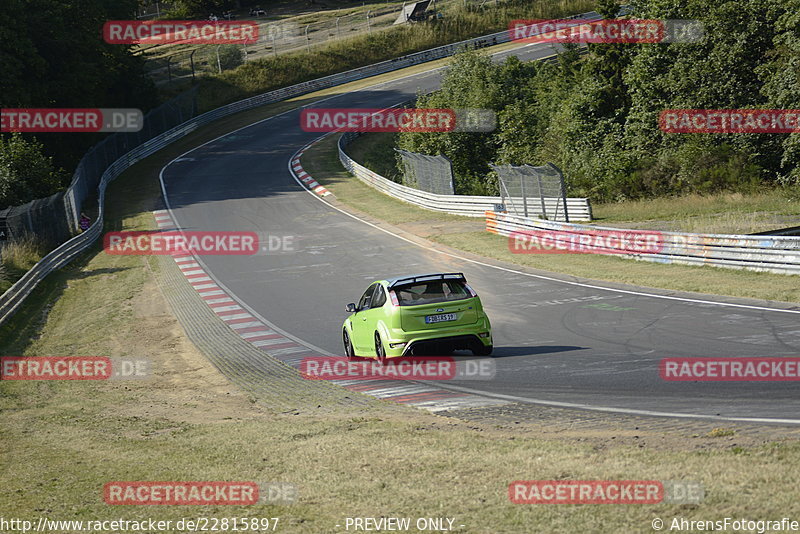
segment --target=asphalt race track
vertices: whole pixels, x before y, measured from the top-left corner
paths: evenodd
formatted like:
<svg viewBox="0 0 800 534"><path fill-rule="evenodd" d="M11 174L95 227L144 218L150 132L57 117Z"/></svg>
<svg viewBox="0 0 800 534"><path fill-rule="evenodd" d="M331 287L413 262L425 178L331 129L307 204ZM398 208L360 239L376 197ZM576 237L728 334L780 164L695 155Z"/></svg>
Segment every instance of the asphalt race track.
<svg viewBox="0 0 800 534"><path fill-rule="evenodd" d="M162 170L162 184L174 219L184 230L255 231L263 237L294 235L294 251L248 256L202 256L206 270L254 313L310 345L330 354L342 354L341 333L345 304L356 301L372 280L400 275L436 271L462 271L481 297L493 324L497 373L495 380L443 384L510 400L575 405L620 412L680 416L706 416L800 423L800 393L797 382L666 382L659 377L658 363L664 357L775 357L800 355L800 309L777 310L744 304L717 304L714 297L693 300L652 295L647 289L620 291L601 287L603 283L571 283L517 271L512 265L504 269L442 253L404 240L337 210L301 187L289 172L288 163L296 151L320 135L301 131L298 109L255 124L208 143L176 159ZM325 100L319 107L386 107L436 88L442 71L433 71ZM517 55L526 61L553 55L550 45L530 45L498 56Z"/></svg>

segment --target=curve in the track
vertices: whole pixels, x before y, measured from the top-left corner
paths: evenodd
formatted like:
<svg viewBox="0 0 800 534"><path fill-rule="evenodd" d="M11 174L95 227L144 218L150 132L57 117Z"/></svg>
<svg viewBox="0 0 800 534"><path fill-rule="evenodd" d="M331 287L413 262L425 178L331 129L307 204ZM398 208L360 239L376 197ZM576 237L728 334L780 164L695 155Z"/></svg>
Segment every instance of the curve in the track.
<svg viewBox="0 0 800 534"><path fill-rule="evenodd" d="M617 289L594 283L537 274L512 266L474 260L411 241L345 213L300 186L289 166L297 151L318 136L299 129L299 108L266 119L201 145L169 163L161 172L164 199L175 221L185 230L256 231L263 237L293 235L295 250L254 256L205 256L201 262L207 273L254 314L323 353L341 354L340 335L345 303L356 300L371 280L422 271L462 271L481 295L493 323L496 348L497 375L493 381L449 383L442 387L480 393L498 399L634 414L800 424L800 399L797 382L665 382L659 377L658 364L663 357L756 356L797 356L800 352L800 310L773 308L748 302L654 294L640 288ZM435 88L439 83L441 68L325 99L325 107L388 107ZM540 59L554 53L547 45L531 45L494 56L498 59L513 54L524 60ZM600 303L614 305L603 310L595 306Z"/></svg>

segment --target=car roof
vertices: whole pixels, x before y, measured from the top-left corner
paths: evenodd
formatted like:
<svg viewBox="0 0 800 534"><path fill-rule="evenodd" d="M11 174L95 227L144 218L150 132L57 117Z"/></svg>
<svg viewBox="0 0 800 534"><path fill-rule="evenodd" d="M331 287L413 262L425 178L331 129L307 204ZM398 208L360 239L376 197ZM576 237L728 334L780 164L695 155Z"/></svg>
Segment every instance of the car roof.
<svg viewBox="0 0 800 534"><path fill-rule="evenodd" d="M378 282L385 282L390 287L404 283L414 283L418 278L420 282L425 281L431 281L431 279L461 279L466 280L464 274L459 272L451 272L447 273L428 273L408 275L390 278Z"/></svg>

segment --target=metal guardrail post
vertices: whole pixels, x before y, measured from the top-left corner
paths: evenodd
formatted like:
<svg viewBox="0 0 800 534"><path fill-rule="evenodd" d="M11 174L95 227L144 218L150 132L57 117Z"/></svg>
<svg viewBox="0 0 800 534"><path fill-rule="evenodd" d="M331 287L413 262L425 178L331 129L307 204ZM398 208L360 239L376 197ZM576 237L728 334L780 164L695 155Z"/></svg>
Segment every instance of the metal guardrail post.
<svg viewBox="0 0 800 534"><path fill-rule="evenodd" d="M528 215L528 212L527 197L525 189L525 183L524 179L520 176L521 192L523 203L523 212L525 217L529 216Z"/></svg>
<svg viewBox="0 0 800 534"><path fill-rule="evenodd" d="M542 214L547 219L547 212L544 199L541 175L537 175L538 190L538 194L540 198L541 202Z"/></svg>
<svg viewBox="0 0 800 534"><path fill-rule="evenodd" d="M196 80L195 79L195 68L194 64L193 57L197 50L198 49L194 49L190 54L189 58L190 58L191 71L192 79L192 84L194 84Z"/></svg>

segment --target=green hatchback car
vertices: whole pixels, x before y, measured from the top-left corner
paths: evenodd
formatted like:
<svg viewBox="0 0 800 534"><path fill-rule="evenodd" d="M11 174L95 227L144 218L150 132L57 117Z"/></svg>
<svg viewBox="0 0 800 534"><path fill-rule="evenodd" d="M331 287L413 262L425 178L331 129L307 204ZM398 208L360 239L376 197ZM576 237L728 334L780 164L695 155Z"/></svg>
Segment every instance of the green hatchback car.
<svg viewBox="0 0 800 534"><path fill-rule="evenodd" d="M347 304L346 311L352 312L343 325L343 341L345 353L349 360L354 357L375 358L383 363L388 358L427 354L443 355L459 349L470 349L474 355L487 356L492 353L493 345L490 322L476 293L467 283L463 273L437 273L376 281L369 286L358 303Z"/></svg>

